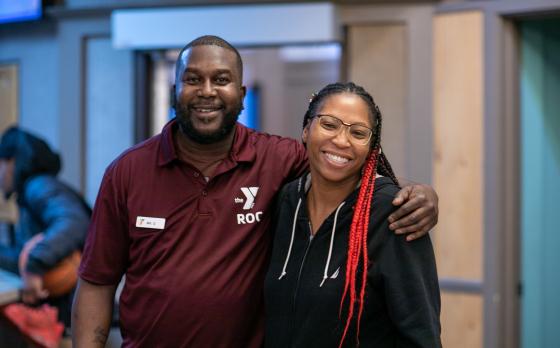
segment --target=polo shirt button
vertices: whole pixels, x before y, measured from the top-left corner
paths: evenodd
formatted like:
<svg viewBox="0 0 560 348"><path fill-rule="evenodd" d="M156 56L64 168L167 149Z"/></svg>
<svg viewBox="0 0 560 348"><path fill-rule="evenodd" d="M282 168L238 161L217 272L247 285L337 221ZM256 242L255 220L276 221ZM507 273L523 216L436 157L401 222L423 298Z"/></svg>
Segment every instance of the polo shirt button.
<svg viewBox="0 0 560 348"><path fill-rule="evenodd" d="M199 177L199 173L198 172L194 172L194 177Z"/></svg>
<svg viewBox="0 0 560 348"><path fill-rule="evenodd" d="M203 196L207 196L207 194L208 194L206 190L203 190L202 193Z"/></svg>

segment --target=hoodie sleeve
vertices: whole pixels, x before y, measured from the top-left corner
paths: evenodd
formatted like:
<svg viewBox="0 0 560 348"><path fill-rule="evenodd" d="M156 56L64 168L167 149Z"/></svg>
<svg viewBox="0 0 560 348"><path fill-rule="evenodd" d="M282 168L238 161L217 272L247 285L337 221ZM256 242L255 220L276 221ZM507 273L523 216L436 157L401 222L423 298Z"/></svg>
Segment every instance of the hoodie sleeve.
<svg viewBox="0 0 560 348"><path fill-rule="evenodd" d="M377 233L384 236L375 261L377 265L377 274L381 276L387 309L390 317L398 332L397 347L441 347L440 334L440 294L434 253L429 235L411 242L406 242L406 236L396 234L388 229L387 218L393 208L391 201L395 195L380 194L378 208L384 213Z"/></svg>
<svg viewBox="0 0 560 348"><path fill-rule="evenodd" d="M79 197L67 188L55 178L50 176L38 176L29 180L25 188L25 201L33 215L42 223L44 237L30 252L26 269L29 273L42 274L53 267L61 260L73 252L82 248L84 243L89 223L89 214L85 209Z"/></svg>

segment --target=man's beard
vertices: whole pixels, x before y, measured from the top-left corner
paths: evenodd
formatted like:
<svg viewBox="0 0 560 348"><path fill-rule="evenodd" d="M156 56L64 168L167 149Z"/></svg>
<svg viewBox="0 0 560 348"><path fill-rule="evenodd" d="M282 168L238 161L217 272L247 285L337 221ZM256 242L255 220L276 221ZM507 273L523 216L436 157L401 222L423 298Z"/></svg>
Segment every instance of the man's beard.
<svg viewBox="0 0 560 348"><path fill-rule="evenodd" d="M220 126L217 130L210 133L202 133L195 129L191 120L191 111L187 106L181 105L176 105L175 110L176 118L180 128L181 132L194 142L201 144L213 144L221 141L225 139L230 135L234 128L242 108L242 104L240 103L229 112L225 113Z"/></svg>

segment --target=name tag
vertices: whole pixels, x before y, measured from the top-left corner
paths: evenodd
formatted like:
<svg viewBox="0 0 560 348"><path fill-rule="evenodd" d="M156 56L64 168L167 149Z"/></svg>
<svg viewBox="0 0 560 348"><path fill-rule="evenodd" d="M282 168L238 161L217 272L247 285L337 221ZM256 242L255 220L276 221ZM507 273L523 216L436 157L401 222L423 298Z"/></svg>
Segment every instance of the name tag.
<svg viewBox="0 0 560 348"><path fill-rule="evenodd" d="M164 218L160 218L148 217L138 216L136 222L136 227L142 228L163 229L164 229L165 225L165 220Z"/></svg>

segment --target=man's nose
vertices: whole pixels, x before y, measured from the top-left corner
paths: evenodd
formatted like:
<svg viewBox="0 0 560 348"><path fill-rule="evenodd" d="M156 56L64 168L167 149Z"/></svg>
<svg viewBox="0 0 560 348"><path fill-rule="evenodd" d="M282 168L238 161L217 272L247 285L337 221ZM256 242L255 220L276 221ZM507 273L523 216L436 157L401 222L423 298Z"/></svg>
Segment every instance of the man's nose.
<svg viewBox="0 0 560 348"><path fill-rule="evenodd" d="M203 82L198 91L198 95L202 97L212 97L216 95L216 90L214 85L211 80L207 80Z"/></svg>

